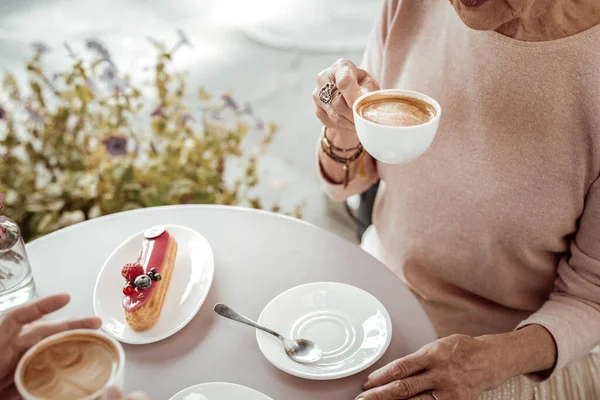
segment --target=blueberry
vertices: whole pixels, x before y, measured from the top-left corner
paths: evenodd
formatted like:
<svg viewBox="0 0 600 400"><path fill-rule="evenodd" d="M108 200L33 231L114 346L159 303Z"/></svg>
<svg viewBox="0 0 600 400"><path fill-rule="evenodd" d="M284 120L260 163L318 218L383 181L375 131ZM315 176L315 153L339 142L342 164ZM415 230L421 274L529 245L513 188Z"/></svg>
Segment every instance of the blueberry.
<svg viewBox="0 0 600 400"><path fill-rule="evenodd" d="M154 278L156 281L160 281L162 278L160 274L156 274L155 273Z"/></svg>
<svg viewBox="0 0 600 400"><path fill-rule="evenodd" d="M136 288L144 290L150 288L150 287L152 283L152 279L147 275L139 275L135 280L134 284Z"/></svg>

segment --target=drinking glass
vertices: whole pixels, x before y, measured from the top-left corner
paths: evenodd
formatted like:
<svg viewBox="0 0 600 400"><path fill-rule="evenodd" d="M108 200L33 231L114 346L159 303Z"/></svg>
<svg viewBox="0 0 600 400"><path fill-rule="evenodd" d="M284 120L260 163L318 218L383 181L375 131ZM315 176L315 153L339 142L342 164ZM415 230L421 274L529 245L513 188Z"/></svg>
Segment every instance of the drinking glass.
<svg viewBox="0 0 600 400"><path fill-rule="evenodd" d="M7 217L0 216L0 314L12 308L25 303L37 297L35 286L24 242L17 224Z"/></svg>

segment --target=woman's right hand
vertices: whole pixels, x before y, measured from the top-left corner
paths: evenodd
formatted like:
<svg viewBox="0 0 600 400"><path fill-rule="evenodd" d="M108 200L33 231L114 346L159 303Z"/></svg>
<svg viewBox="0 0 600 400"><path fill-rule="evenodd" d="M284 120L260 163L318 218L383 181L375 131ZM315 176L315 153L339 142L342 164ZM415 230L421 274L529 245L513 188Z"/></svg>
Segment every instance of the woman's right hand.
<svg viewBox="0 0 600 400"><path fill-rule="evenodd" d="M345 141L357 143L358 139L356 136L352 107L356 99L365 93L379 89L379 85L365 70L358 68L355 64L348 60L344 59L339 59L328 68L319 73L317 79L317 86L313 92L313 96L316 106L316 114L325 127L329 129L344 132ZM326 83L331 83L335 84L331 102L328 104L323 103L318 96L321 89Z"/></svg>

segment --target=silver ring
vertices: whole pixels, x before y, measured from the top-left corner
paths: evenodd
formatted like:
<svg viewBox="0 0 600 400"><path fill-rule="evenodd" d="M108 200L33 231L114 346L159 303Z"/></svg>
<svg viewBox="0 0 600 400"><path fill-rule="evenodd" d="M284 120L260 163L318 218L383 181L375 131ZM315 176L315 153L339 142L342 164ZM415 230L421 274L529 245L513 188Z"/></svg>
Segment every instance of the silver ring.
<svg viewBox="0 0 600 400"><path fill-rule="evenodd" d="M335 84L333 83L326 83L326 84L322 86L319 92L319 99L325 104L330 104L332 100L333 96L333 92L335 88Z"/></svg>
<svg viewBox="0 0 600 400"><path fill-rule="evenodd" d="M432 399L439 400L439 399L433 392L429 391L427 391L428 394L434 398Z"/></svg>

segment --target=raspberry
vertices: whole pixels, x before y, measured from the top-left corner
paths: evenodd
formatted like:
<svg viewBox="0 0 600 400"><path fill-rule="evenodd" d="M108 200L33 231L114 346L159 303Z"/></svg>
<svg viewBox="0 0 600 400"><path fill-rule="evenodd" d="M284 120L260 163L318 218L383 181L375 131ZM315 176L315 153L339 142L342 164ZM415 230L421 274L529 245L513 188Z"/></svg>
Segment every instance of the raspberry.
<svg viewBox="0 0 600 400"><path fill-rule="evenodd" d="M123 294L127 296L130 296L134 294L134 287L130 285L126 285L123 289Z"/></svg>
<svg viewBox="0 0 600 400"><path fill-rule="evenodd" d="M138 263L129 263L124 266L122 270L122 276L129 282L133 283L137 277L144 274L144 270L143 266Z"/></svg>

